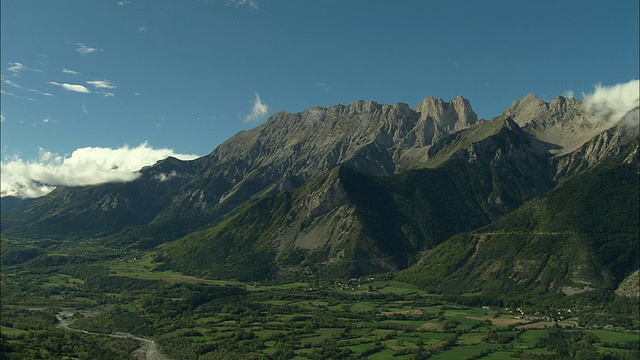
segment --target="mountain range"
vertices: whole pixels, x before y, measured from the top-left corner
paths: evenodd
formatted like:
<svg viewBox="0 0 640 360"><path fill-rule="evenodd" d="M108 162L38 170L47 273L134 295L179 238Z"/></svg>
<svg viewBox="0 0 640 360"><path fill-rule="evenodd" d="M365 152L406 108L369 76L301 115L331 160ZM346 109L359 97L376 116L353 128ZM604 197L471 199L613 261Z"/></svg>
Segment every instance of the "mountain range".
<svg viewBox="0 0 640 360"><path fill-rule="evenodd" d="M388 105L366 100L327 108L314 107L299 113L277 112L264 125L236 134L208 155L188 162L170 158L140 170L136 181L80 187L59 187L43 198L27 200L2 198L2 236L32 238L99 239L106 244L128 248L153 249L164 267L201 277L246 280L310 277L333 279L392 272L400 279L434 291L460 293L480 291L498 293L507 289L539 293L558 292L571 295L594 290L616 291L624 295L638 296L639 199L638 158L638 106L619 118L588 111L578 99L559 97L547 102L528 94L492 120L480 120L467 100L459 96L449 101L428 97L414 109L403 103Z"/></svg>

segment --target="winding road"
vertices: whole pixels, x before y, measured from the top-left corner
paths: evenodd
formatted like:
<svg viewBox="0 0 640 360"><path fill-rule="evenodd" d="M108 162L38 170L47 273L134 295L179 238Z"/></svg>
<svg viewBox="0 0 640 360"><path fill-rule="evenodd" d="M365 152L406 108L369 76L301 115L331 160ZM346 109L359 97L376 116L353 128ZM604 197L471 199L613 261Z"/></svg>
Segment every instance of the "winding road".
<svg viewBox="0 0 640 360"><path fill-rule="evenodd" d="M108 334L97 333L84 330L71 328L69 325L73 322L70 318L73 314L72 310L64 310L57 313L55 316L58 321L57 327L63 330L92 335L106 335L113 338L132 338L140 343L140 347L132 352L139 360L171 360L158 351L157 346L154 341L144 338L138 337L129 333L119 332Z"/></svg>

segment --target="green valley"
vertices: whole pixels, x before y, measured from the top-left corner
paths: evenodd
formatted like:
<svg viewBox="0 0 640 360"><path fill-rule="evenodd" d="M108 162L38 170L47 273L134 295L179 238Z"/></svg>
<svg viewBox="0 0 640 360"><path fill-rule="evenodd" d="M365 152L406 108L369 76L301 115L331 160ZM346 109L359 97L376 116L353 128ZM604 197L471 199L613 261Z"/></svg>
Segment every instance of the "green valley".
<svg viewBox="0 0 640 360"><path fill-rule="evenodd" d="M257 359L404 358L464 359L473 358L497 359L555 357L618 359L637 358L638 334L637 309L625 302L606 308L585 306L579 302L557 297L541 303L523 302L511 305L507 299L497 302L475 294L463 294L457 297L430 293L409 284L397 281L389 274L341 280L309 280L292 283L270 282L243 282L202 279L163 269L163 264L155 261L157 254L153 252L118 254L114 248L110 259L98 259L89 242L81 253L74 253L62 244L48 246L43 254L18 264L2 266L2 356L7 359L34 358L124 359L145 351L145 341L153 341L158 356L179 359L253 358ZM587 321L607 310L608 317L598 324ZM18 239L2 241L13 244Z"/></svg>

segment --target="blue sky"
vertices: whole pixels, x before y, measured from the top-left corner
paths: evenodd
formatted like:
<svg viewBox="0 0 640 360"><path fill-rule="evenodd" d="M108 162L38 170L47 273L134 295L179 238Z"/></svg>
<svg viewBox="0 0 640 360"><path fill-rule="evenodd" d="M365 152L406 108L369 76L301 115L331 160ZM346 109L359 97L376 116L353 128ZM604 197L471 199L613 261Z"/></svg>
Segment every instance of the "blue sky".
<svg viewBox="0 0 640 360"><path fill-rule="evenodd" d="M460 94L469 100L480 118L496 117L515 100L531 93L546 100L572 92L579 98L597 84L612 85L638 79L638 0L597 1L429 0L292 1L280 0L69 0L1 0L2 161L37 162L52 158L62 161L81 148L119 149L126 145L148 149L171 149L177 154L205 155L238 131L258 126L270 115L280 111L298 112L315 105L347 104L359 99L389 103L404 102L414 106L430 95L448 100Z"/></svg>

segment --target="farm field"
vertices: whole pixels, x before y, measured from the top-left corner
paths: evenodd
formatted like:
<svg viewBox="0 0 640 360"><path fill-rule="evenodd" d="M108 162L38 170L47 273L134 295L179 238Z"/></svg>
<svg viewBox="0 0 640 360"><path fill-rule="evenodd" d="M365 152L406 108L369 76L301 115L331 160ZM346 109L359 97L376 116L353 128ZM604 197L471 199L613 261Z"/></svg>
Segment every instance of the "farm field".
<svg viewBox="0 0 640 360"><path fill-rule="evenodd" d="M462 359L477 358L496 359L550 357L588 353L622 359L631 359L638 354L638 329L633 327L616 331L601 329L580 329L570 325L578 322L556 320L541 316L526 316L519 312L495 306L469 306L420 290L412 285L396 281L388 276L370 277L339 282L310 280L286 283L255 283L202 279L163 269L162 263L154 261L154 253L146 253L76 265L53 265L47 268L4 267L2 275L2 346L7 359L62 354L79 357L76 349L102 348L103 358L121 358L124 348L131 357L153 341L155 350L167 358L180 359L212 358L301 359L357 358L378 359ZM76 348L64 347L67 341L78 342ZM38 341L43 337L50 339L46 342Z"/></svg>

